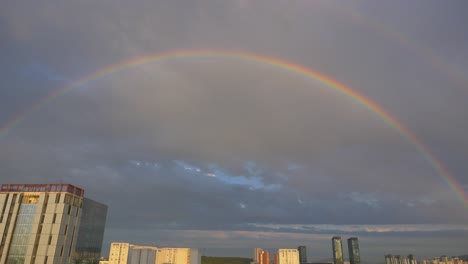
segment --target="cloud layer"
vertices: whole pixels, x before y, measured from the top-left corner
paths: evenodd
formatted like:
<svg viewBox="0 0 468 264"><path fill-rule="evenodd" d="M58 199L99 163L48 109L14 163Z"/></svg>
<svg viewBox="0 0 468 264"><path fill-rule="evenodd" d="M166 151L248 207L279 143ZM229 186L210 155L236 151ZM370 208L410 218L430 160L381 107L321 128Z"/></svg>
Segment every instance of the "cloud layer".
<svg viewBox="0 0 468 264"><path fill-rule="evenodd" d="M449 245L456 245L466 234L467 212L462 203L423 155L394 128L357 102L312 79L264 63L228 58L196 57L139 65L75 87L31 113L0 139L0 182L70 182L86 189L87 195L110 205L105 244L131 236L134 243L181 244L204 248L218 248L244 255L240 248L294 246L302 242L319 251L329 247L329 239L334 233L363 236L362 250L372 259L379 259L387 252L384 246L405 249L396 243L398 237L407 237L408 245L414 242L414 253L427 254L440 245L435 242L424 244L422 236L432 236ZM462 189L468 186L466 157L468 149L466 107L466 81L462 74L468 65L453 54L467 56L468 39L454 30L465 21L456 2L450 5L427 4L422 12L403 1L393 5L365 1L343 5L330 1L139 1L135 3L110 1L65 3L54 1L27 4L3 3L0 13L0 70L0 124L4 124L42 98L90 72L136 57L182 49L209 49L238 50L281 58L323 72L372 99L408 127L448 168ZM395 14L405 11L398 20L386 14L389 9ZM432 22L425 14L436 11L438 20Z"/></svg>

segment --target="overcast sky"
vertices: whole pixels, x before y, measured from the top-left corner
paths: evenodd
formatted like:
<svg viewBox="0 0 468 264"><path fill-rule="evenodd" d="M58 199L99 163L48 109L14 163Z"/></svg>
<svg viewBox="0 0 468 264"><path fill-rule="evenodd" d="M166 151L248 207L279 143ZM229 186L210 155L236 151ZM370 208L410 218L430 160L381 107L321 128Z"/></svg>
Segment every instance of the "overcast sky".
<svg viewBox="0 0 468 264"><path fill-rule="evenodd" d="M236 51L278 58L323 73L371 99L412 132L448 170L462 191L468 193L468 34L467 1L422 0L418 1L248 0L96 1L7 1L0 2L0 129L0 183L69 183L85 188L87 196L110 206L103 249L107 253L110 241L126 241L143 245L199 247L206 255L251 256L253 247L269 248L307 246L310 260L330 259L332 235L359 236L362 260L382 263L384 254L415 254L418 258L468 253L468 209L460 193L456 194L423 154L395 128L358 102L313 79L262 62L223 57L203 56L168 60L132 67L72 88L53 100L43 101L45 97L70 83L102 68L138 57L179 50L217 50ZM7 124L21 115L23 119L13 126Z"/></svg>

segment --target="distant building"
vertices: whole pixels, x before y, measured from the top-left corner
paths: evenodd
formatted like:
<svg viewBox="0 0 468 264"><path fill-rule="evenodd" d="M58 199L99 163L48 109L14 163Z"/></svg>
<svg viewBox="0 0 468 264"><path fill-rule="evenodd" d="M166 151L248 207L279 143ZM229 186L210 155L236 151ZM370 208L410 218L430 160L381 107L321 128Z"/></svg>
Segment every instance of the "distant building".
<svg viewBox="0 0 468 264"><path fill-rule="evenodd" d="M128 243L122 242L115 242L111 244L109 256L109 260L108 264L154 264L156 260L156 253L158 249L157 247L143 246L133 245Z"/></svg>
<svg viewBox="0 0 468 264"><path fill-rule="evenodd" d="M278 253L275 253L274 256L274 264L279 264L279 257Z"/></svg>
<svg viewBox="0 0 468 264"><path fill-rule="evenodd" d="M340 236L335 236L331 238L333 239L332 240L333 258L334 264L343 264L343 254L342 245L342 241Z"/></svg>
<svg viewBox="0 0 468 264"><path fill-rule="evenodd" d="M149 246L134 245L127 243L111 243L111 247L109 255L109 260L108 264L200 264L200 257L198 249L184 248L160 248Z"/></svg>
<svg viewBox="0 0 468 264"><path fill-rule="evenodd" d="M299 264L299 251L296 249L279 249L278 252L278 264Z"/></svg>
<svg viewBox="0 0 468 264"><path fill-rule="evenodd" d="M131 245L129 249L128 258L128 264L154 264L156 260L156 254L157 250L156 247L144 246Z"/></svg>
<svg viewBox="0 0 468 264"><path fill-rule="evenodd" d="M300 263L307 263L307 250L306 246L300 246L298 247L299 255L299 259Z"/></svg>
<svg viewBox="0 0 468 264"><path fill-rule="evenodd" d="M402 259L401 255L395 255L394 257L396 262L394 263L397 264L404 264L402 263Z"/></svg>
<svg viewBox="0 0 468 264"><path fill-rule="evenodd" d="M55 263L72 263L77 260L89 263L98 263L99 261L107 212L107 206L84 197L84 190L69 184L0 184L0 206L1 210L0 221L0 231L3 235L0 242L0 263L13 263L17 264L32 263L50 264Z"/></svg>
<svg viewBox="0 0 468 264"><path fill-rule="evenodd" d="M360 254L358 242L358 238L356 237L352 237L347 240L348 242L348 246L349 260L350 264L360 264Z"/></svg>
<svg viewBox="0 0 468 264"><path fill-rule="evenodd" d="M396 263L393 263L392 258L393 260L393 255L387 254L389 255L385 255L385 264L394 264Z"/></svg>
<svg viewBox="0 0 468 264"><path fill-rule="evenodd" d="M109 259L109 264L127 264L128 260L129 251L130 245L129 243L117 243L113 242L110 246Z"/></svg>
<svg viewBox="0 0 468 264"><path fill-rule="evenodd" d="M401 256L400 261L401 264L409 264L409 261L407 257L405 256Z"/></svg>
<svg viewBox="0 0 468 264"><path fill-rule="evenodd" d="M269 251L262 250L264 251L261 252L258 262L259 260L259 264L271 264L270 262L270 258Z"/></svg>
<svg viewBox="0 0 468 264"><path fill-rule="evenodd" d="M200 264L201 258L197 249L185 248L161 248L157 250L155 264Z"/></svg>
<svg viewBox="0 0 468 264"><path fill-rule="evenodd" d="M260 248L254 248L253 257L253 262L259 264L261 252L264 251Z"/></svg>
<svg viewBox="0 0 468 264"><path fill-rule="evenodd" d="M411 255L409 255L408 258L408 263L412 263L413 262L417 264L468 264L468 261L465 261L457 257L449 257L444 255L440 257L435 257L431 259L423 259L419 261L415 261L417 260Z"/></svg>

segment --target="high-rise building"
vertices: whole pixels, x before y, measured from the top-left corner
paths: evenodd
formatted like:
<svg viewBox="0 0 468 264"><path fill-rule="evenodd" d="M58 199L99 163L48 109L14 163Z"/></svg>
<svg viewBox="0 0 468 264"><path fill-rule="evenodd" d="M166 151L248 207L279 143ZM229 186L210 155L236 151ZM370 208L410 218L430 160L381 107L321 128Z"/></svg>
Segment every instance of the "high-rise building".
<svg viewBox="0 0 468 264"><path fill-rule="evenodd" d="M127 264L129 254L130 244L128 243L111 243L109 255L109 264Z"/></svg>
<svg viewBox="0 0 468 264"><path fill-rule="evenodd" d="M409 264L409 261L406 256L401 256L400 259L400 263L403 264Z"/></svg>
<svg viewBox="0 0 468 264"><path fill-rule="evenodd" d="M198 249L190 248L159 248L151 246L145 246L135 245L123 242L115 242L111 244L108 264L200 264L201 258Z"/></svg>
<svg viewBox="0 0 468 264"><path fill-rule="evenodd" d="M396 255L394 256L395 262L395 264L404 264L402 263L402 259L401 255Z"/></svg>
<svg viewBox="0 0 468 264"><path fill-rule="evenodd" d="M260 257L263 250L260 248L254 248L253 262L259 264L260 262Z"/></svg>
<svg viewBox="0 0 468 264"><path fill-rule="evenodd" d="M197 249L185 248L159 248L157 251L155 264L200 264L201 259L199 255L199 251Z"/></svg>
<svg viewBox="0 0 468 264"><path fill-rule="evenodd" d="M296 249L279 249L278 252L278 264L299 264L299 251Z"/></svg>
<svg viewBox="0 0 468 264"><path fill-rule="evenodd" d="M269 251L267 251L263 250L260 257L259 262L261 264L270 264L270 258Z"/></svg>
<svg viewBox="0 0 468 264"><path fill-rule="evenodd" d="M445 255L444 255L440 257L440 262L448 262L449 258Z"/></svg>
<svg viewBox="0 0 468 264"><path fill-rule="evenodd" d="M352 237L347 240L348 242L348 246L349 260L350 264L360 264L360 254L358 242L358 238L356 237Z"/></svg>
<svg viewBox="0 0 468 264"><path fill-rule="evenodd" d="M395 264L393 261L393 257L394 259L393 255L389 254L387 255L385 255L385 264Z"/></svg>
<svg viewBox="0 0 468 264"><path fill-rule="evenodd" d="M407 256L409 264L417 264L417 261L415 257L413 257L415 256L411 254Z"/></svg>
<svg viewBox="0 0 468 264"><path fill-rule="evenodd" d="M69 184L0 184L0 235L0 263L13 263L18 264L35 263L56 264L54 263L66 264L71 263L78 258L90 262L99 262L107 210L107 206L84 197L84 190ZM94 234L87 234L91 229Z"/></svg>
<svg viewBox="0 0 468 264"><path fill-rule="evenodd" d="M342 245L342 241L340 236L335 236L331 238L333 239L332 240L333 258L334 264L343 264L343 254Z"/></svg>
<svg viewBox="0 0 468 264"><path fill-rule="evenodd" d="M278 253L275 253L274 256L274 264L279 264L279 257Z"/></svg>
<svg viewBox="0 0 468 264"><path fill-rule="evenodd" d="M299 255L299 259L300 263L307 263L307 251L306 246L300 246L298 247Z"/></svg>
<svg viewBox="0 0 468 264"><path fill-rule="evenodd" d="M158 249L157 247L132 245L128 243L117 242L118 243L111 243L109 257L109 264L154 264L156 260L156 253Z"/></svg>
<svg viewBox="0 0 468 264"><path fill-rule="evenodd" d="M83 205L78 232L77 240L75 248L75 255L74 259L78 261L91 263L97 262L101 257L101 251L107 213L107 206L103 204L84 197Z"/></svg>

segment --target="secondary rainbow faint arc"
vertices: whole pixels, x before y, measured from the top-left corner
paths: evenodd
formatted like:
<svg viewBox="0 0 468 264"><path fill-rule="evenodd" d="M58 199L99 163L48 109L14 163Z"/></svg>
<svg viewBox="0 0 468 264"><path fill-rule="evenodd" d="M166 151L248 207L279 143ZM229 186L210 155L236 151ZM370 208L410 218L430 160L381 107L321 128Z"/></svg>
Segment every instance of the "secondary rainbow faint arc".
<svg viewBox="0 0 468 264"><path fill-rule="evenodd" d="M196 57L213 57L237 59L265 63L282 69L291 72L311 78L343 94L352 98L363 106L371 111L388 124L393 127L415 147L432 165L437 172L446 182L451 189L462 202L465 208L468 209L468 198L461 186L443 165L417 137L406 128L396 119L375 103L365 96L333 79L323 74L304 67L300 65L277 58L264 56L250 53L234 51L212 50L185 50L165 53L161 53L140 57L115 64L96 71L77 80L49 94L24 111L16 115L0 129L0 139L9 131L26 118L30 114L34 112L48 102L58 97L67 91L91 81L104 77L131 67L168 60Z"/></svg>

